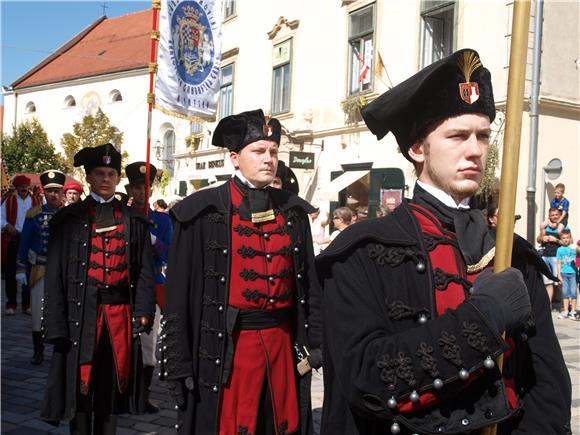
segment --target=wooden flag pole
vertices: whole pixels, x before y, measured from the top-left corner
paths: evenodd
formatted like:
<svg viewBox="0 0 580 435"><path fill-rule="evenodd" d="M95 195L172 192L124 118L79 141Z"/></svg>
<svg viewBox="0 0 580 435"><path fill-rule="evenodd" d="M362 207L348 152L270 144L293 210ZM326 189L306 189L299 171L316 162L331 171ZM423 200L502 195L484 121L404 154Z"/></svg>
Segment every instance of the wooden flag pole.
<svg viewBox="0 0 580 435"><path fill-rule="evenodd" d="M496 240L496 253L494 261L494 272L500 272L511 267L514 222L515 224L515 207L522 119L525 76L527 60L530 7L530 0L515 0L513 14L508 83L505 132L502 159L502 165L500 183L499 211ZM480 432L481 435L495 435L497 431L496 425L483 428ZM497 363L501 371L503 364L503 355L499 355Z"/></svg>
<svg viewBox="0 0 580 435"><path fill-rule="evenodd" d="M147 96L148 108L147 133L146 146L146 163L145 184L146 188L144 210L146 217L149 212L150 182L150 160L151 138L152 116L152 110L154 102L154 80L157 69L157 47L159 39L158 21L159 11L161 7L161 0L152 0L152 21L151 42L149 72L149 92Z"/></svg>

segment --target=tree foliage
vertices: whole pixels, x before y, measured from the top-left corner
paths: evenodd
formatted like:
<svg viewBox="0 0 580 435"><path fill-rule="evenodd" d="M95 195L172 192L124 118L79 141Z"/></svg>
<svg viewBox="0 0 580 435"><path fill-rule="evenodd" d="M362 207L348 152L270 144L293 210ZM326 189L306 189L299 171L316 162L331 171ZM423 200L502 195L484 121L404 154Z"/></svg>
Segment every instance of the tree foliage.
<svg viewBox="0 0 580 435"><path fill-rule="evenodd" d="M107 143L113 143L118 150L123 142L123 133L116 127L111 125L110 120L103 111L99 108L94 115L86 115L81 122L73 123L73 131L62 135L61 142L66 158L72 164L74 156L80 150L87 147L93 147ZM122 157L126 157L127 153L125 152Z"/></svg>
<svg viewBox="0 0 580 435"><path fill-rule="evenodd" d="M32 119L19 124L14 130L12 135L3 135L2 139L1 149L2 157L6 164L9 175L23 172L40 173L50 169L57 169L65 172L70 172L71 166L55 149L54 144L49 140L46 132L38 120Z"/></svg>

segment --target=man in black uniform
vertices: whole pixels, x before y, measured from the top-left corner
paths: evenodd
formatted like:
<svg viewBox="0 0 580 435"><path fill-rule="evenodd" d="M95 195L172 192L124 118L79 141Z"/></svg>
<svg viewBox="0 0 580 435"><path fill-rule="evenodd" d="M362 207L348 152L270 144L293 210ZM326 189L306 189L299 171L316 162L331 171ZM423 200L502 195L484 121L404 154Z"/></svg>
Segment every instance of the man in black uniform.
<svg viewBox="0 0 580 435"><path fill-rule="evenodd" d="M405 201L388 216L363 222L345 230L317 260L317 267L324 284L325 342L325 397L322 426L322 434L398 434L477 433L479 428L498 423L498 433L537 434L569 434L571 395L570 381L553 327L549 304L540 273L548 273L532 246L515 235L512 267L501 273L492 274L495 236L486 226L481 211L469 209L469 198L476 193L484 171L495 110L490 75L474 50L465 49L435 63L376 99L361 111L366 124L379 139L393 131L403 155L414 164L418 177L412 201ZM504 352L504 372L501 375L494 360Z"/></svg>
<svg viewBox="0 0 580 435"><path fill-rule="evenodd" d="M170 210L174 223L174 236L169 255L162 346L167 352L165 370L179 409L178 429L187 434L311 434L313 430L310 400L310 373L308 362L316 368L313 348L320 348L321 333L319 287L316 277L308 216L313 210L308 203L288 191L268 187L275 175L281 127L276 119L266 120L260 109L223 118L215 129L212 144L229 149L232 163L236 169L234 177L220 187L205 189L191 195Z"/></svg>
<svg viewBox="0 0 580 435"><path fill-rule="evenodd" d="M155 311L155 295L149 222L142 213L121 204L114 195L121 174L121 154L110 144L81 150L74 156L74 166L84 166L91 193L85 200L67 206L52 218L46 270L43 333L46 342L54 344L54 351L40 418L56 424L63 419L70 419L70 434L116 434L116 415L130 411L142 412L145 404L139 403L140 372L142 365L138 334L150 331Z"/></svg>

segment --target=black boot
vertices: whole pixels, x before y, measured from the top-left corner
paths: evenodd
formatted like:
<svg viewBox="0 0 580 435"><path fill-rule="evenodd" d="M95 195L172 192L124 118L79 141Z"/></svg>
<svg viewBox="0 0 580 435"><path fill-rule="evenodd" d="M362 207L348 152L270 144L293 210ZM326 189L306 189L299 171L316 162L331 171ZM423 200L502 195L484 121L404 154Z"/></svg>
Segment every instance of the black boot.
<svg viewBox="0 0 580 435"><path fill-rule="evenodd" d="M70 429L70 435L91 435L91 423L90 414L81 412L77 412L74 417L69 423Z"/></svg>
<svg viewBox="0 0 580 435"><path fill-rule="evenodd" d="M154 414L159 412L159 408L150 402L149 397L150 391L150 387L155 367L153 366L144 366L142 374L143 378L142 381L142 385L143 403L145 403L145 409L146 413L150 414Z"/></svg>
<svg viewBox="0 0 580 435"><path fill-rule="evenodd" d="M117 415L108 415L104 416L99 414L94 414L93 435L115 435L117 431Z"/></svg>
<svg viewBox="0 0 580 435"><path fill-rule="evenodd" d="M33 365L38 365L42 364L44 357L44 347L41 332L37 331L32 331L33 344L34 352L33 356L30 362Z"/></svg>

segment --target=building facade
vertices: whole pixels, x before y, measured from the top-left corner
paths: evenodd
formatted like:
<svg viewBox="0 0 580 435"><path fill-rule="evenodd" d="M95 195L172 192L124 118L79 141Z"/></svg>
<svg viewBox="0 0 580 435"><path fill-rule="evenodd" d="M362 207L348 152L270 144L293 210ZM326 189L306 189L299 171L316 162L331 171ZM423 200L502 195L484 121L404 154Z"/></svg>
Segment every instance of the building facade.
<svg viewBox="0 0 580 435"><path fill-rule="evenodd" d="M372 217L389 195L409 195L415 181L412 167L398 151L392 134L379 141L368 132L357 111L360 107L430 63L458 49L468 47L476 49L492 75L499 116L492 126L501 157L507 88L512 8L512 1L461 0L457 1L417 0L296 1L272 0L266 5L256 0L223 0L221 88L218 117L260 107L284 124L280 158L295 168L302 196L325 210L345 203ZM536 189L537 223L542 219L555 184L563 182L572 205L570 223L573 230L579 226L580 174L579 2L545 2L544 7ZM135 28L145 49L139 66L100 74L96 72L40 85L25 79L5 93L5 128L29 116L38 116L55 144L86 109L98 105L125 134L124 148L133 160L145 158L146 97L148 81L149 10L102 22L117 22L117 32ZM211 135L216 122L190 122L154 111L152 136L154 163L171 170L170 194L183 195L228 178L233 171L227 151L211 146ZM532 4L528 61L516 212L524 217L517 222L516 232L526 234L526 186L530 137L529 106L534 20ZM544 184L544 168L551 159L562 160L562 174ZM141 14L141 22L129 27L120 21ZM77 109L67 106L68 95L75 99ZM26 111L30 101L36 106L35 114ZM115 100L115 90L122 94L122 102ZM91 100L91 92L97 93L99 100ZM30 76L42 73L49 63Z"/></svg>

